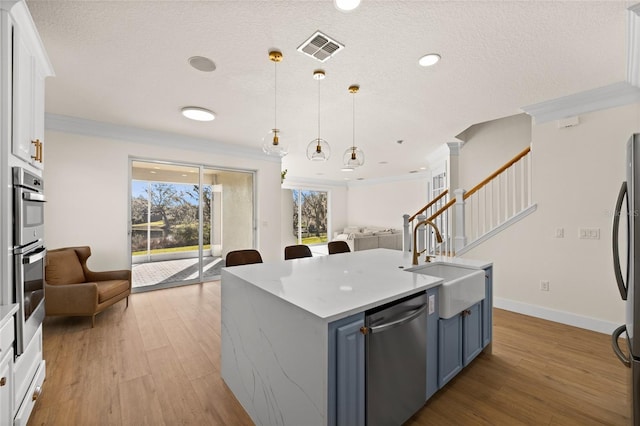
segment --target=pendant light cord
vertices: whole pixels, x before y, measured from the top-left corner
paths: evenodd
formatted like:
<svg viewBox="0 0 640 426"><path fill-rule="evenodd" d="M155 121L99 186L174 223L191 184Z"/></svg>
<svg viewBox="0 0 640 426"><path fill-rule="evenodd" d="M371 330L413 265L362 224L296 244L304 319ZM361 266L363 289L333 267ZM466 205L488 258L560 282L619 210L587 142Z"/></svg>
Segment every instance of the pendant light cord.
<svg viewBox="0 0 640 426"><path fill-rule="evenodd" d="M318 82L318 145L320 142L320 84L321 80L319 77Z"/></svg>
<svg viewBox="0 0 640 426"><path fill-rule="evenodd" d="M277 129L277 61L274 61L274 68L275 66L274 73L274 88L275 92L274 97L274 130Z"/></svg>
<svg viewBox="0 0 640 426"><path fill-rule="evenodd" d="M353 96L353 132L352 149L355 150L355 142L356 134L355 115L355 95L356 93L354 91Z"/></svg>

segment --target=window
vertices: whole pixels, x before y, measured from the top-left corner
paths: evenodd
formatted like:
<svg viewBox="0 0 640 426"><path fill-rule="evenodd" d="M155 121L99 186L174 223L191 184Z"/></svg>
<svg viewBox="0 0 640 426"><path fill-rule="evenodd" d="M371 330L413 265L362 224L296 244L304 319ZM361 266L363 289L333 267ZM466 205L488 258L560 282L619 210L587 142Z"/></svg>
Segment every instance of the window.
<svg viewBox="0 0 640 426"><path fill-rule="evenodd" d="M310 245L324 243L328 241L327 235L328 233L327 219L328 213L328 193L326 192L301 189L292 189L293 203L293 235L297 238L298 244L303 244Z"/></svg>

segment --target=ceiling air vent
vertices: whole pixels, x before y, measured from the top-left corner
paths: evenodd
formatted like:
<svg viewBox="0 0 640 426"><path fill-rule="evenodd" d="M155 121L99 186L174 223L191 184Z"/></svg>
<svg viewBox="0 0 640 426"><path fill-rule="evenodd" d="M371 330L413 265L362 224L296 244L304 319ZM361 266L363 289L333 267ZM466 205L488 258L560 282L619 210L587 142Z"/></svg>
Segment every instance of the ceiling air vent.
<svg viewBox="0 0 640 426"><path fill-rule="evenodd" d="M344 48L344 45L332 39L328 36L318 31L301 45L299 46L297 50L322 62L324 62L331 57Z"/></svg>

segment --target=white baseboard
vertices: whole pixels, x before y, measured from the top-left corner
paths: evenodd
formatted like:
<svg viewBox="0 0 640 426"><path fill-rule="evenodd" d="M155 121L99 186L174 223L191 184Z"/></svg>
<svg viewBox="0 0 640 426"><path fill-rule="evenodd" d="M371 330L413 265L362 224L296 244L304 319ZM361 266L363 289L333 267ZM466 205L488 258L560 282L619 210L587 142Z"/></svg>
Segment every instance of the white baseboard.
<svg viewBox="0 0 640 426"><path fill-rule="evenodd" d="M495 297L493 301L494 307L547 320L577 327L594 331L606 334L611 334L620 324L566 312L506 299Z"/></svg>

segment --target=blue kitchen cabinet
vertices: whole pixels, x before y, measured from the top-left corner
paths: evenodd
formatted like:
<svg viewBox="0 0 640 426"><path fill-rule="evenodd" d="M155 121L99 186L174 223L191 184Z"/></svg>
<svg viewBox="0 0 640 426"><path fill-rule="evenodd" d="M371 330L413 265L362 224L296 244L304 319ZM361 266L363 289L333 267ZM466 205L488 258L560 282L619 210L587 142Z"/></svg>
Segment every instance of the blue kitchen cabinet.
<svg viewBox="0 0 640 426"><path fill-rule="evenodd" d="M426 360L427 364L426 373L426 396L425 400L427 400L439 389L438 378L438 335L439 313L438 287L427 290L428 309L427 314L427 355Z"/></svg>
<svg viewBox="0 0 640 426"><path fill-rule="evenodd" d="M483 349L483 331L482 308L482 301L475 304L461 313L462 321L462 360L463 366L467 366Z"/></svg>
<svg viewBox="0 0 640 426"><path fill-rule="evenodd" d="M440 318L438 325L438 384L440 388L446 384L476 357L483 350L483 323L482 300L459 314L447 319Z"/></svg>
<svg viewBox="0 0 640 426"><path fill-rule="evenodd" d="M329 324L328 347L329 360L328 371L328 425L344 426L365 426L365 339L360 330L364 325L364 313L360 313Z"/></svg>
<svg viewBox="0 0 640 426"><path fill-rule="evenodd" d="M462 368L462 316L459 314L447 319L439 319L438 324L438 387L441 388L454 377Z"/></svg>
<svg viewBox="0 0 640 426"><path fill-rule="evenodd" d="M492 268L491 266L485 269L485 298L482 302L482 314L483 318L482 327L483 347L487 347L491 343L492 337L492 310L493 306L492 299L493 301L492 293Z"/></svg>

